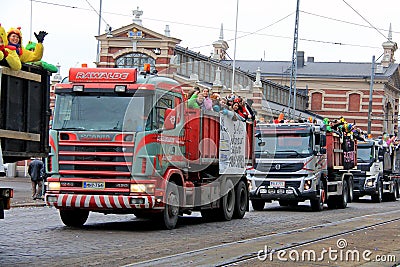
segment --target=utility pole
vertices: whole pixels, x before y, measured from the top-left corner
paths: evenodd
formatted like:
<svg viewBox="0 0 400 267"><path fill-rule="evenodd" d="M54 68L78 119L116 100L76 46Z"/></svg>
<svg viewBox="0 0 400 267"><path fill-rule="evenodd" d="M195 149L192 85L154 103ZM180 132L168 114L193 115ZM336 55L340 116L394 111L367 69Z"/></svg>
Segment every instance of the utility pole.
<svg viewBox="0 0 400 267"><path fill-rule="evenodd" d="M288 105L289 119L295 118L294 117L294 115L296 107L296 89L297 67L297 55L298 39L298 35L299 13L299 1L301 0L297 0L295 27L293 44L292 59L291 72L290 83L290 87ZM294 93L293 100L293 115L291 111L291 106L292 92Z"/></svg>
<svg viewBox="0 0 400 267"><path fill-rule="evenodd" d="M238 16L239 4L239 0L237 0L236 7L236 13L235 26L235 30L234 47L234 54L232 70L233 73L232 74L231 93L235 92L234 91L235 76L235 72L236 52L236 48L237 34Z"/></svg>
<svg viewBox="0 0 400 267"><path fill-rule="evenodd" d="M371 134L371 122L372 104L373 86L374 82L375 64L375 55L373 55L372 60L371 74L370 85L369 98L368 115L368 120L367 133L368 135Z"/></svg>
<svg viewBox="0 0 400 267"><path fill-rule="evenodd" d="M98 31L98 36L100 35L100 31L102 15L101 16L102 12L102 0L100 0L99 14ZM100 42L98 39L97 46L97 57L96 59L97 65L100 61Z"/></svg>

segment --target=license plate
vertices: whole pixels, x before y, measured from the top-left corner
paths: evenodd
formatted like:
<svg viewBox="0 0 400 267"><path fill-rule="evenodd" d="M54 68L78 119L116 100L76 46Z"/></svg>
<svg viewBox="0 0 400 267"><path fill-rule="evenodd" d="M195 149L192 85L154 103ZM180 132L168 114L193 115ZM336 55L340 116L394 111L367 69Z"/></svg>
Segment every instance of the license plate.
<svg viewBox="0 0 400 267"><path fill-rule="evenodd" d="M105 187L105 182L96 182L88 181L84 181L83 184L83 188L86 189L104 189Z"/></svg>
<svg viewBox="0 0 400 267"><path fill-rule="evenodd" d="M273 187L285 187L285 181L270 181L270 186Z"/></svg>

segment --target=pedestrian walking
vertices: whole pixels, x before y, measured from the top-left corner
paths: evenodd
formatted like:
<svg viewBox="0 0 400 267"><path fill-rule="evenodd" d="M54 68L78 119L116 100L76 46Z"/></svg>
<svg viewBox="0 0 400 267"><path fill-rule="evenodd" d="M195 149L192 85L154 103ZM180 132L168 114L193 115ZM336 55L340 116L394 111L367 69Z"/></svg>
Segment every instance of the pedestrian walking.
<svg viewBox="0 0 400 267"><path fill-rule="evenodd" d="M43 177L44 164L43 163L40 159L36 158L34 158L30 163L28 168L28 172L31 178L32 188L32 197L34 200L37 199L42 199L42 195Z"/></svg>

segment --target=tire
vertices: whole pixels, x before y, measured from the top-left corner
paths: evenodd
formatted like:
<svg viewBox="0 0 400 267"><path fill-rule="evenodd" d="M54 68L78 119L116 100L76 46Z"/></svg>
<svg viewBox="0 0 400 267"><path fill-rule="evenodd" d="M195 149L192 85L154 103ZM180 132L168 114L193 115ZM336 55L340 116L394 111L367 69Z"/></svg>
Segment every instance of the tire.
<svg viewBox="0 0 400 267"><path fill-rule="evenodd" d="M377 203L381 203L383 200L383 187L381 179L380 181L379 179L377 187L378 186L377 190L378 188L378 193L375 194L371 196L371 198L372 202Z"/></svg>
<svg viewBox="0 0 400 267"><path fill-rule="evenodd" d="M396 201L399 196L398 193L398 185L396 182L394 183L393 194L392 192L389 196L389 200L392 201Z"/></svg>
<svg viewBox="0 0 400 267"><path fill-rule="evenodd" d="M89 211L87 210L78 209L64 210L60 209L62 210L59 210L61 220L66 226L73 227L81 227L86 222L89 215Z"/></svg>
<svg viewBox="0 0 400 267"><path fill-rule="evenodd" d="M221 199L221 205L219 209L219 217L223 220L228 221L232 219L233 217L234 212L235 208L235 189L233 183L230 179L227 179L224 185L222 186L223 190L221 191L223 195Z"/></svg>
<svg viewBox="0 0 400 267"><path fill-rule="evenodd" d="M320 190L319 197L315 199L312 199L310 200L311 206L312 211L322 211L325 199L325 191L322 186L319 190Z"/></svg>
<svg viewBox="0 0 400 267"><path fill-rule="evenodd" d="M353 196L353 202L359 201L360 196Z"/></svg>
<svg viewBox="0 0 400 267"><path fill-rule="evenodd" d="M234 209L233 218L238 219L242 219L248 209L248 191L245 183L243 180L239 181L236 187L235 194L235 207Z"/></svg>
<svg viewBox="0 0 400 267"><path fill-rule="evenodd" d="M264 200L251 200L252 206L255 211L262 211L264 210L265 202Z"/></svg>
<svg viewBox="0 0 400 267"><path fill-rule="evenodd" d="M352 178L351 180L352 182L350 183L349 181L348 186L348 203L352 203L354 199L354 190L353 192L354 182Z"/></svg>
<svg viewBox="0 0 400 267"><path fill-rule="evenodd" d="M338 196L337 201L336 207L340 209L345 209L347 206L349 198L349 188L347 180L343 180L342 195L340 196Z"/></svg>
<svg viewBox="0 0 400 267"><path fill-rule="evenodd" d="M164 228L169 230L174 229L177 223L179 215L179 193L177 185L174 182L170 181L167 186L165 207L162 213L162 217L163 225Z"/></svg>

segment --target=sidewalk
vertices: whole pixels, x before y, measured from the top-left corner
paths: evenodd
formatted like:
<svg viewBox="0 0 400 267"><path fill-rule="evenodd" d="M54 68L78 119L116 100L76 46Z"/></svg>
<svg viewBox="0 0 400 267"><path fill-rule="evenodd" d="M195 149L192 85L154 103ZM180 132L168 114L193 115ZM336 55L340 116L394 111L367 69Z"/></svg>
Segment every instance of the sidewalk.
<svg viewBox="0 0 400 267"><path fill-rule="evenodd" d="M11 201L11 208L15 207L36 206L45 206L45 202L42 200L33 200L31 194L31 182L30 178L26 177L12 177L14 178L6 177L0 177L0 187L8 187L14 189L14 196Z"/></svg>

